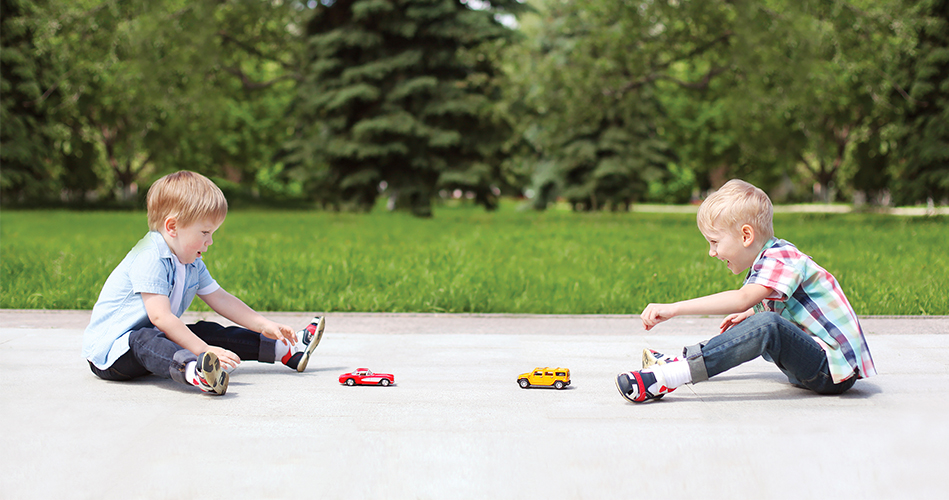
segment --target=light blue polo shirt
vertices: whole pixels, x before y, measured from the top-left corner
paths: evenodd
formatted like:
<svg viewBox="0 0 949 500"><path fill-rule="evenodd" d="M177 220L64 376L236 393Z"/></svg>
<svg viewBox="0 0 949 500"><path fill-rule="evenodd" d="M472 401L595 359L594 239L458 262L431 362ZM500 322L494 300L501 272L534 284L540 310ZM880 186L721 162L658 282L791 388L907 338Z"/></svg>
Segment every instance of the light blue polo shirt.
<svg viewBox="0 0 949 500"><path fill-rule="evenodd" d="M176 283L176 265L181 265L159 232L150 230L133 248L113 271L106 281L92 312L91 320L83 335L83 356L100 369L106 369L129 350L129 332L154 325L149 321L141 293L163 294L171 297ZM192 263L184 265L184 282L181 288L181 299L177 306L172 302L172 312L179 317L187 310L196 295L206 295L220 288L208 271L200 257Z"/></svg>

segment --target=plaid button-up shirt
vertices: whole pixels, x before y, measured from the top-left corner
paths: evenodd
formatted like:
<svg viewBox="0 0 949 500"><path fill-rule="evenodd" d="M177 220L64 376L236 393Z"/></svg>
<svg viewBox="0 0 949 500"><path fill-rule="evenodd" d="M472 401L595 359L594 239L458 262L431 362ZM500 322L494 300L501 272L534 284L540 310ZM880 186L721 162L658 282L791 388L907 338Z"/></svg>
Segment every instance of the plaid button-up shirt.
<svg viewBox="0 0 949 500"><path fill-rule="evenodd" d="M812 336L825 351L831 374L835 383L840 383L855 374L860 378L865 378L876 374L875 366L856 315L834 276L818 265L807 255L801 252L792 243L772 237L768 240L749 271L744 283L761 285L771 289L772 293L765 301L755 307L756 311L774 311L797 325Z"/></svg>

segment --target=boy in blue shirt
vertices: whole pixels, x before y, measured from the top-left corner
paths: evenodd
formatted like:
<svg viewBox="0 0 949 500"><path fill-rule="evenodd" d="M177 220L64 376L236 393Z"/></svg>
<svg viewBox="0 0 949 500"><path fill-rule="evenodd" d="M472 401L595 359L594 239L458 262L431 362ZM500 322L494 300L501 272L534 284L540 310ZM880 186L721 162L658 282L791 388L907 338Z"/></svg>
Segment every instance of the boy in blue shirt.
<svg viewBox="0 0 949 500"><path fill-rule="evenodd" d="M700 207L697 216L699 229L710 245L709 255L724 261L735 275L749 270L741 288L670 304L649 304L640 316L645 330L678 315L726 315L720 326L720 333L708 341L683 349L683 359L670 358L649 349L644 350L642 370L617 374L616 385L624 399L637 403L660 398L683 384L702 382L740 364L761 356L777 365L793 384L821 394L840 394L849 389L857 379L874 375L876 370L857 317L835 278L790 243L774 237L772 223L773 207L766 193L746 182L733 179L707 198Z"/></svg>
<svg viewBox="0 0 949 500"><path fill-rule="evenodd" d="M323 334L324 319L317 317L297 335L289 326L268 320L219 286L205 267L202 256L213 242L212 235L224 221L227 211L227 202L221 190L207 178L194 172L181 171L161 178L150 187L147 197L149 231L108 277L96 303L83 338L83 355L96 375L106 380L123 381L150 374L192 385L211 395L224 395L227 389L229 376L224 368L232 368L247 359L270 363L278 360L302 373ZM205 320L188 326L180 318L196 295L205 301L215 312L241 326L227 327Z"/></svg>

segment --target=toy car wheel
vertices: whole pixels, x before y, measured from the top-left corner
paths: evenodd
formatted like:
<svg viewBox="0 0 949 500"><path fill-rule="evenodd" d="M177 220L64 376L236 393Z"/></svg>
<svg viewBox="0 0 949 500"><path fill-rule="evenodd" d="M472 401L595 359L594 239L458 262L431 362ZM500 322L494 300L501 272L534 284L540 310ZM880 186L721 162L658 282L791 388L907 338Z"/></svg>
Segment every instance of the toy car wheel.
<svg viewBox="0 0 949 500"><path fill-rule="evenodd" d="M347 386L354 386L355 384L355 380L352 378L348 378L345 382Z"/></svg>
<svg viewBox="0 0 949 500"><path fill-rule="evenodd" d="M384 379L380 380L379 384L383 386L388 386L390 383L391 382L387 379Z"/></svg>
<svg viewBox="0 0 949 500"><path fill-rule="evenodd" d="M563 382L558 380L559 381L555 381L554 385L555 389L557 389L559 390L564 388L564 384Z"/></svg>
<svg viewBox="0 0 949 500"><path fill-rule="evenodd" d="M521 388L525 389L529 387L530 387L530 382L526 379L523 378L518 380L518 383Z"/></svg>

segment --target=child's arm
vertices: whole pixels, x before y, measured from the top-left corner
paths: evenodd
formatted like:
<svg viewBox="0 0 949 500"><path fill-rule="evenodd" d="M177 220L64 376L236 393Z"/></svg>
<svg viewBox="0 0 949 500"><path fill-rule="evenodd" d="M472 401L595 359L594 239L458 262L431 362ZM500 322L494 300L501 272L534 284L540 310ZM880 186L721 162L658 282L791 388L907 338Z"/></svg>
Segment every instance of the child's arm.
<svg viewBox="0 0 949 500"><path fill-rule="evenodd" d="M237 354L223 348L215 346L210 346L194 334L181 319L171 312L169 298L161 294L141 293L142 297L149 319L154 326L163 332L172 341L197 355L209 351L214 353L223 364L234 367L241 362Z"/></svg>
<svg viewBox="0 0 949 500"><path fill-rule="evenodd" d="M756 304L762 301L771 294L771 290L765 286L754 284L748 284L737 290L732 290L697 298L669 304L649 304L641 315L644 328L649 330L658 323L679 315L713 315L745 312Z"/></svg>
<svg viewBox="0 0 949 500"><path fill-rule="evenodd" d="M291 327L268 320L248 306L242 301L226 291L222 288L219 288L212 293L200 296L214 311L231 321L246 328L257 332L269 338L277 340L289 345L295 345L297 341L295 332Z"/></svg>

